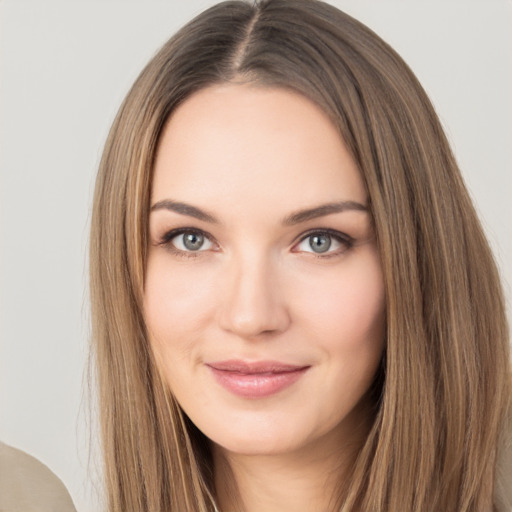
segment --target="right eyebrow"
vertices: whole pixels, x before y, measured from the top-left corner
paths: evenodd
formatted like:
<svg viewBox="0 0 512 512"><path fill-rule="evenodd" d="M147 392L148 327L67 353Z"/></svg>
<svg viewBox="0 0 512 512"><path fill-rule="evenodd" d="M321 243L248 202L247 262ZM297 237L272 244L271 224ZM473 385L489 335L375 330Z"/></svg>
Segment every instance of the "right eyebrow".
<svg viewBox="0 0 512 512"><path fill-rule="evenodd" d="M157 202L151 206L150 211L165 210L192 217L202 221L214 224L220 224L217 218L208 212L194 206L181 202L177 202L169 199L165 199Z"/></svg>

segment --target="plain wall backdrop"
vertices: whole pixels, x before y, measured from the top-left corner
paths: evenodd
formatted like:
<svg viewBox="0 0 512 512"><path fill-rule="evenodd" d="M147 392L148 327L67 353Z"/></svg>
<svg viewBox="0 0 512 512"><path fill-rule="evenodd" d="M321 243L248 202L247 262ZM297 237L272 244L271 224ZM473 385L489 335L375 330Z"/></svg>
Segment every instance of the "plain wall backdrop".
<svg viewBox="0 0 512 512"><path fill-rule="evenodd" d="M182 24L214 2L205 0L165 1L0 0L0 243L0 439L33 454L46 464L67 484L79 512L99 511L94 484L98 454L94 450L89 460L90 432L93 446L97 438L93 414L90 418L86 380L88 334L87 273L86 254L92 190L104 140L120 102L146 61ZM331 2L370 26L404 57L425 87L442 120L493 247L506 284L510 312L512 272L512 2L505 0L404 2L384 0L340 0Z"/></svg>

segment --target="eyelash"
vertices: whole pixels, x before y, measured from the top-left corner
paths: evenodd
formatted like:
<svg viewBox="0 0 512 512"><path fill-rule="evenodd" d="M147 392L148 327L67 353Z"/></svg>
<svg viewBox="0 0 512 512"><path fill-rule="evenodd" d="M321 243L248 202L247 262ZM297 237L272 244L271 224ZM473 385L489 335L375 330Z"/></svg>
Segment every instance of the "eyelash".
<svg viewBox="0 0 512 512"><path fill-rule="evenodd" d="M354 246L355 240L347 234L337 231L329 229L318 229L311 230L301 235L298 241L294 242L293 247L297 246L312 236L327 236L340 243L343 247L334 251L331 251L324 254L311 251L303 251L308 253L317 258L325 259L337 256L349 250ZM195 258L201 255L200 253L205 252L200 250L196 251L185 251L177 248L172 242L173 239L184 234L194 234L202 236L216 246L215 239L208 233L196 228L178 228L165 233L157 245L164 246L175 255L185 258Z"/></svg>
<svg viewBox="0 0 512 512"><path fill-rule="evenodd" d="M313 251L306 251L316 258L325 259L341 255L354 246L355 240L347 234L331 229L314 229L316 230L311 230L301 235L299 239L294 245L295 247L313 236L327 236L344 246L336 250L331 251L324 254L320 253L316 253Z"/></svg>
<svg viewBox="0 0 512 512"><path fill-rule="evenodd" d="M194 228L178 228L170 231L164 234L164 235L158 243L159 246L164 246L175 255L185 258L195 258L199 256L201 252L206 252L204 251L184 251L176 247L172 242L173 239L181 235L186 234L193 234L202 236L206 239L210 241L215 244L214 239L210 234L204 231Z"/></svg>

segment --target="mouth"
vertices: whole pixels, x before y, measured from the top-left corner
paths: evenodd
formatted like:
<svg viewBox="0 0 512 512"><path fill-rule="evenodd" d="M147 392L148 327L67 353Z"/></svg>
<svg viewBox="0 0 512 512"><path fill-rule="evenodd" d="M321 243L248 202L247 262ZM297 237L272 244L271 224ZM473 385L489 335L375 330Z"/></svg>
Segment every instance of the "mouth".
<svg viewBox="0 0 512 512"><path fill-rule="evenodd" d="M294 384L306 373L310 366L302 366L273 361L248 362L236 360L230 360L208 363L206 364L219 384L233 394L246 398L264 398L276 394Z"/></svg>

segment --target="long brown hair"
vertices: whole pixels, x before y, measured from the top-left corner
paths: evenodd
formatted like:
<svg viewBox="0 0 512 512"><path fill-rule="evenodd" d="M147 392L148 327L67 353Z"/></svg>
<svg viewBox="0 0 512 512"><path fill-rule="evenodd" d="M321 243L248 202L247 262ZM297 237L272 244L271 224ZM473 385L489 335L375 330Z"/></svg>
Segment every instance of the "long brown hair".
<svg viewBox="0 0 512 512"><path fill-rule="evenodd" d="M368 191L385 278L387 326L385 355L376 382L374 424L356 461L339 502L341 511L491 511L498 441L504 427L510 392L510 360L504 302L495 263L453 156L432 105L412 72L397 54L367 27L330 5L314 0L264 0L253 4L243 1L227 1L208 9L180 30L155 56L140 75L122 105L107 140L96 183L90 250L93 347L97 363L108 507L109 511L214 511L212 468L207 440L186 417L161 378L149 345L142 312L148 233L148 216L153 163L161 130L173 109L196 91L213 84L234 81L296 90L320 106L337 126L360 169Z"/></svg>

